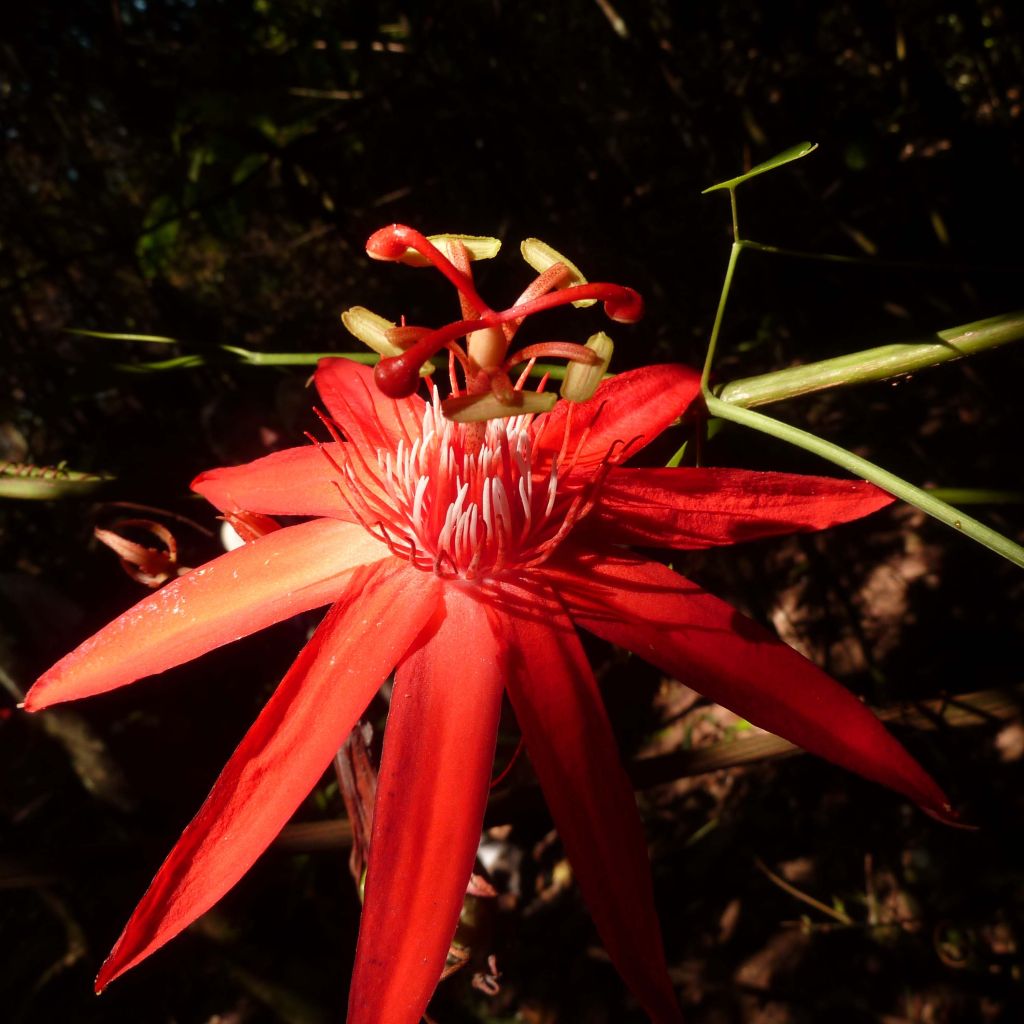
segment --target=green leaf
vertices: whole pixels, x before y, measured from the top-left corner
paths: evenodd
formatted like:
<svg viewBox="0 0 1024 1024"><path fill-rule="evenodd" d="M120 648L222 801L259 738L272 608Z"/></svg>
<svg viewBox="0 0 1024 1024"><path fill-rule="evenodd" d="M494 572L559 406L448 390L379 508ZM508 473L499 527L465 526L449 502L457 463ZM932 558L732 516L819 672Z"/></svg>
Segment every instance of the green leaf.
<svg viewBox="0 0 1024 1024"><path fill-rule="evenodd" d="M785 165L802 158L817 149L817 143L803 142L789 148L766 161L757 165L744 174L716 184L702 191L702 195L713 191L725 189L731 190L747 180Z"/></svg>
<svg viewBox="0 0 1024 1024"><path fill-rule="evenodd" d="M323 358L342 358L368 365L375 365L381 356L374 352L358 352L354 353L334 352L310 352L292 353L256 352L236 346L220 345L221 349L235 356L247 365L260 366L300 366L317 365Z"/></svg>
<svg viewBox="0 0 1024 1024"><path fill-rule="evenodd" d="M65 328L66 332L80 336L123 341L169 344L178 344L178 339L166 336L130 333L104 332L84 329L70 328Z"/></svg>
<svg viewBox="0 0 1024 1024"><path fill-rule="evenodd" d="M682 463L688 449L689 441L684 441L682 445L666 463L666 468L678 468ZM705 429L705 440L710 441L723 428L724 424L722 420L715 418L711 418L706 422Z"/></svg>
<svg viewBox="0 0 1024 1024"><path fill-rule="evenodd" d="M200 354L188 354L165 360L129 364L121 363L115 364L115 368L122 371L132 373L146 373L197 367L205 364L207 360Z"/></svg>
<svg viewBox="0 0 1024 1024"><path fill-rule="evenodd" d="M143 224L144 230L136 244L136 257L144 277L151 279L165 270L174 254L181 226L178 204L170 195L161 195L150 205Z"/></svg>
<svg viewBox="0 0 1024 1024"><path fill-rule="evenodd" d="M77 497L89 494L112 477L68 470L62 464L55 467L40 467L28 464L7 462L0 464L0 497L27 500L47 500L65 497Z"/></svg>
<svg viewBox="0 0 1024 1024"><path fill-rule="evenodd" d="M269 158L265 153L255 152L247 155L238 162L231 175L231 181L233 185L239 185L257 174L263 167L269 163Z"/></svg>

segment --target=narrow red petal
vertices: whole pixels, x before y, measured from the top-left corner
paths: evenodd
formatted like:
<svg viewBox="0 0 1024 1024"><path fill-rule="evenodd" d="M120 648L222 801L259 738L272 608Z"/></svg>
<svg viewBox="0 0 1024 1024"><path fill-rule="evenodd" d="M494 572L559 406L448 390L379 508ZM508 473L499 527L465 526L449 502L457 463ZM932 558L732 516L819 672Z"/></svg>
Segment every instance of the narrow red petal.
<svg viewBox="0 0 1024 1024"><path fill-rule="evenodd" d="M170 583L131 608L54 665L29 691L24 706L33 712L53 704L110 690L172 667L298 613L329 603L344 589L347 575L357 566L391 557L387 549L360 527L326 518L275 531L224 555Z"/></svg>
<svg viewBox="0 0 1024 1024"><path fill-rule="evenodd" d="M538 433L534 448L535 454L557 455L564 445L570 457L579 447L579 464L584 466L602 461L614 443L627 444L631 441L630 453L636 452L650 442L680 416L699 394L699 374L683 365L668 364L645 367L623 373L601 383L591 400L581 403L559 402L551 412L538 421ZM566 418L571 411L571 421L566 445Z"/></svg>
<svg viewBox="0 0 1024 1024"><path fill-rule="evenodd" d="M347 590L322 623L226 765L208 797L160 869L101 970L96 982L97 992L188 926L236 883L277 834L315 784L375 692L432 614L437 602L437 579L394 561L361 569L350 576Z"/></svg>
<svg viewBox="0 0 1024 1024"><path fill-rule="evenodd" d="M509 615L503 627L509 643L509 674L506 685L531 758L581 889L611 960L655 1023L682 1020L667 971L653 896L646 843L631 786L622 765L597 686L576 632L560 603L549 590L521 594L529 615Z"/></svg>
<svg viewBox="0 0 1024 1024"><path fill-rule="evenodd" d="M371 454L377 448L395 449L400 439L408 446L420 434L424 403L417 395L397 400L385 396L375 384L372 368L341 358L328 358L320 361L315 376L316 386L332 418L346 436Z"/></svg>
<svg viewBox="0 0 1024 1024"><path fill-rule="evenodd" d="M826 674L753 621L664 566L633 557L592 552L547 568L547 574L566 604L575 623L639 655L748 720L808 750L908 796L928 812L949 822L956 819L942 790L860 701Z"/></svg>
<svg viewBox="0 0 1024 1024"><path fill-rule="evenodd" d="M351 516L334 483L339 477L336 467L340 458L340 444L328 443L320 447L312 445L277 452L240 466L215 468L199 475L192 483L192 488L222 512L247 511L270 515L284 515L339 518L351 521Z"/></svg>
<svg viewBox="0 0 1024 1024"><path fill-rule="evenodd" d="M862 517L890 504L894 498L867 482L811 476L721 468L638 469L616 468L608 474L595 507L584 526L612 544L637 544L684 549L693 549L730 544L793 532L819 530Z"/></svg>
<svg viewBox="0 0 1024 1024"><path fill-rule="evenodd" d="M378 783L363 911L349 1003L348 1024L418 1024L439 979L459 916L478 845L494 753L502 690L501 662L486 608L469 592L454 586L445 589L445 606L396 673Z"/></svg>

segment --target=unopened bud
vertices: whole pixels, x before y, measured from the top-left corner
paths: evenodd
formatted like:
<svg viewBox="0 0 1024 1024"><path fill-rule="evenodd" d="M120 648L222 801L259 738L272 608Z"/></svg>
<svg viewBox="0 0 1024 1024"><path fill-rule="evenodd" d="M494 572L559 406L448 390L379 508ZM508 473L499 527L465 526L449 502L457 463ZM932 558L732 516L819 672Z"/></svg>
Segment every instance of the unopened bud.
<svg viewBox="0 0 1024 1024"><path fill-rule="evenodd" d="M593 396L609 365L614 346L611 338L602 331L590 337L584 347L596 354L600 360L595 363L570 362L567 367L566 374L560 389L560 395L571 402L585 402Z"/></svg>

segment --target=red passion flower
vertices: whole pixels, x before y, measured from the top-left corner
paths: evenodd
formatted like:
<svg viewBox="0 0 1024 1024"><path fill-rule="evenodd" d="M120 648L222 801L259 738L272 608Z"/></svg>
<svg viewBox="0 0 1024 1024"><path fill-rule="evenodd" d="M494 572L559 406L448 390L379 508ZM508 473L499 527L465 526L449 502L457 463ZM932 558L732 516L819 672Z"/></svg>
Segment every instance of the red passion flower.
<svg viewBox="0 0 1024 1024"><path fill-rule="evenodd" d="M393 259L422 250L460 289L464 319L440 332L381 325L365 310L357 327L395 348L376 371L343 359L323 360L314 377L335 439L199 475L193 487L233 521L263 525L246 544L169 583L83 643L40 678L25 700L30 711L119 687L164 670L300 612L329 604L327 614L231 758L136 909L96 980L100 989L188 926L239 880L309 793L382 683L395 672L374 810L363 910L348 1012L349 1024L416 1024L441 975L474 864L489 786L503 692L507 694L584 898L611 959L643 1008L659 1024L681 1020L662 949L642 825L578 628L625 648L761 727L903 794L937 817L953 818L943 792L859 700L770 633L658 561L629 551L630 544L692 550L850 521L888 504L889 496L864 482L718 468L627 468L621 464L677 419L699 396L698 375L678 365L652 366L604 380L587 401L562 401L536 414L522 383L510 385L508 343L525 316L563 301L605 299L607 311L639 315L639 297L617 286L584 284L559 269L503 314L492 312L472 291L467 242L445 242L452 261L410 228L371 237L370 254ZM412 393L421 364L443 348L451 354L456 416L479 403L503 405L504 418L458 423L447 415L435 388L426 399ZM585 374L596 361L562 341L519 356L560 355ZM306 517L304 522L276 529L275 515Z"/></svg>

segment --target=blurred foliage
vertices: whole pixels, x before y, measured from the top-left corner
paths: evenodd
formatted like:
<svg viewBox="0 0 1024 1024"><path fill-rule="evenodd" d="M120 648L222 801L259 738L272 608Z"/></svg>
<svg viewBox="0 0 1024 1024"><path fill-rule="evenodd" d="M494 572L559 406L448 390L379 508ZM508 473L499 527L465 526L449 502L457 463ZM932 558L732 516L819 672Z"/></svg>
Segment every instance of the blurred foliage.
<svg viewBox="0 0 1024 1024"><path fill-rule="evenodd" d="M751 3L576 0L555 4L229 0L79 0L15 5L0 40L0 341L6 386L0 393L0 461L110 475L100 505L77 499L0 505L0 679L12 696L60 654L142 594L90 537L124 501L162 510L190 565L214 555L213 516L185 493L195 472L295 442L312 425L303 369L239 365L221 346L279 354L347 348L337 315L353 303L427 322L455 313L432 274L368 262L361 243L380 224L401 220L425 230L544 238L590 276L636 286L649 302L645 324L616 331L616 369L659 358L701 362L727 250L729 215L724 197L699 193L806 137L821 143L813 157L743 187L744 234L791 248L937 264L935 272L838 267L751 254L737 281L718 366L724 379L911 337L1019 307L1024 46L1018 8L992 0ZM1021 1018L1022 867L1021 762L1002 726L933 734L914 747L985 831L955 836L908 812L891 796L805 759L713 777L645 800L670 957L692 1021L1015 1021ZM96 1002L88 980L146 882L305 634L295 622L154 681L80 705L77 725L124 777L129 795L113 803L83 783L61 734L15 713L0 718L1 1005L10 1021L338 1020L358 912L341 855L269 856L203 923ZM1022 585L1016 573L911 518L894 515L835 533L688 559L682 569L783 631L877 704L1020 682ZM1020 490L1020 356L1013 348L903 382L797 403L781 412L923 484ZM524 914L507 914L495 943L507 990L493 1007L458 979L442 994L438 1020L635 1020L574 896L559 888L543 810L516 819L513 840L526 853ZM649 710L660 683L617 654L594 649L626 747L636 748L658 723ZM754 854L770 866L808 861L801 883L827 904L840 897L856 928L790 927L807 910L755 869ZM822 472L822 466L753 436L723 429L708 454L716 462ZM483 294L510 300L527 280L501 262L480 267ZM169 374L125 375L115 363L180 357L200 353L203 365ZM867 927L872 884L913 926ZM178 337L183 345L120 343L68 333L71 329ZM998 528L1020 536L1016 510L991 510Z"/></svg>

